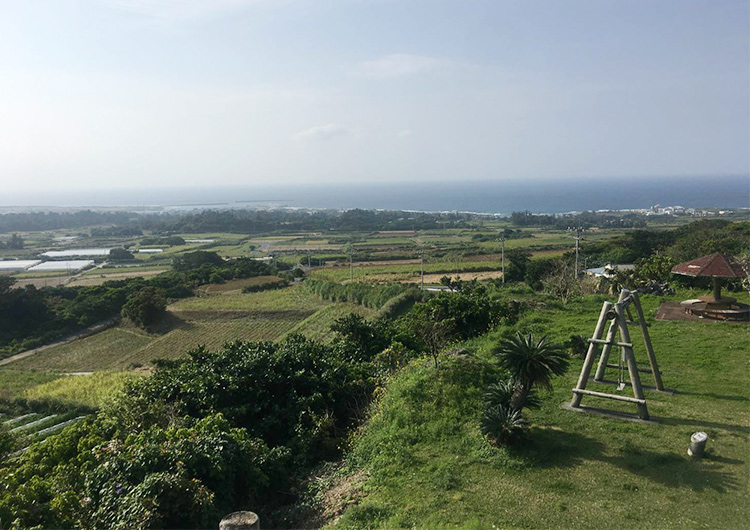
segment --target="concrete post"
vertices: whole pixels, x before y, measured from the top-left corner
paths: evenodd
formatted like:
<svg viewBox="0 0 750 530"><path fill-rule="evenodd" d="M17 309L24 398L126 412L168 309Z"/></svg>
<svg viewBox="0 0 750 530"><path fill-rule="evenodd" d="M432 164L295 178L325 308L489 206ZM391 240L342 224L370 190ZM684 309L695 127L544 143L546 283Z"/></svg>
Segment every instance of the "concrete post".
<svg viewBox="0 0 750 530"><path fill-rule="evenodd" d="M703 456L708 438L707 434L704 432L696 432L691 436L691 440L690 445L688 449L688 455L694 458L700 458Z"/></svg>
<svg viewBox="0 0 750 530"><path fill-rule="evenodd" d="M247 511L237 511L229 514L223 518L219 524L219 530L260 530L259 518L258 515L253 512Z"/></svg>

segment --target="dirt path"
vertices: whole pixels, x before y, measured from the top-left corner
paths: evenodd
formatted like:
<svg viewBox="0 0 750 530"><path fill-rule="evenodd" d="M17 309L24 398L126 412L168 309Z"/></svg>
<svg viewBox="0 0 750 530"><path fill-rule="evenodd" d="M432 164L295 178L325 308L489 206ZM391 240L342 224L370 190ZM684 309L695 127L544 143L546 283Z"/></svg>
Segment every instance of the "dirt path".
<svg viewBox="0 0 750 530"><path fill-rule="evenodd" d="M18 360L28 357L45 350L51 348L69 343L75 340L89 336L104 330L112 326L118 322L119 318L113 318L101 323L90 327L71 335L60 341L49 344L25 351L4 359L0 360L0 366L6 365Z"/></svg>

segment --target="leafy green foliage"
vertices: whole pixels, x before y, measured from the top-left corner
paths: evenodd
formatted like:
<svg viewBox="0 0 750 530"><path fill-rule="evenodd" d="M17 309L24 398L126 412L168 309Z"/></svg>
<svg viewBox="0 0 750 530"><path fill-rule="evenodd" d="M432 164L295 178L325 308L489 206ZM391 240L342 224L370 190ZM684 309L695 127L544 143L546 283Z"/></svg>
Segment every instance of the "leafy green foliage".
<svg viewBox="0 0 750 530"><path fill-rule="evenodd" d="M375 379L376 364L351 358L339 345L324 346L294 335L280 344L266 342L232 343L213 353L201 348L189 352L188 359L163 363L151 377L129 380L120 396L104 405L97 417L73 426L41 446L35 446L6 467L0 467L0 519L18 527L151 528L215 527L219 518L231 511L251 506L268 515L279 499L289 494L301 472L320 461L338 455L345 434L371 396Z"/></svg>
<svg viewBox="0 0 750 530"><path fill-rule="evenodd" d="M521 411L514 408L507 404L489 407L484 410L481 424L483 433L497 443L511 445L516 444L524 439L529 426Z"/></svg>
<svg viewBox="0 0 750 530"><path fill-rule="evenodd" d="M160 319L166 312L166 298L164 290L149 286L145 286L140 289L130 294L126 302L122 308L122 315L128 318L134 323L142 328L147 328Z"/></svg>
<svg viewBox="0 0 750 530"><path fill-rule="evenodd" d="M510 375L517 387L510 405L512 409L520 410L526 406L528 397L533 387L537 387L552 391L552 377L564 374L569 366L569 360L567 355L559 345L555 344L545 335L536 341L531 333L526 335L519 333L514 337L500 342L495 353L501 365Z"/></svg>
<svg viewBox="0 0 750 530"><path fill-rule="evenodd" d="M350 302L355 303L376 309L383 307L387 302L396 296L404 292L405 288L402 284L394 283L383 285L376 285L364 283L352 283L342 284L335 282L314 279L308 278L304 284L306 288L324 299L339 302Z"/></svg>
<svg viewBox="0 0 750 530"><path fill-rule="evenodd" d="M124 248L112 248L109 253L109 259L117 261L124 261L133 260L134 258L133 254Z"/></svg>

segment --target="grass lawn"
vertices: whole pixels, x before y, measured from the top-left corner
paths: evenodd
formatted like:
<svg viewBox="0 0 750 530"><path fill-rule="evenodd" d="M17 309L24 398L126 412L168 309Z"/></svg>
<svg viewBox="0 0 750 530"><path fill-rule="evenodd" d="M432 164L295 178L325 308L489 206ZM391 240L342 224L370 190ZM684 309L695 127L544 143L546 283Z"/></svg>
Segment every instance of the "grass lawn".
<svg viewBox="0 0 750 530"><path fill-rule="evenodd" d="M657 425L638 424L562 410L560 405L569 400L583 361L575 358L567 374L554 380L554 392L543 395L542 408L527 413L533 424L528 441L516 449L493 447L480 432L481 396L496 367L491 352L501 335L515 329L501 329L466 344L468 356L446 358L438 370L423 359L415 362L391 381L349 454L351 498L360 498L340 519L336 528L456 527L491 528L746 528L750 515L748 500L750 412L750 372L748 368L749 325L711 322L660 322L652 319L660 298L643 296L644 309L651 323L650 333L666 386L677 391L673 396L645 390L650 414L661 422ZM603 298L591 296L562 308L553 303L526 315L515 328L547 334L560 342L573 334L591 336ZM685 454L692 433L703 429L710 436L706 458L694 462ZM645 363L645 352L639 335L632 333L637 359ZM614 401L585 397L584 404L616 408ZM613 386L588 387L613 392ZM643 374L643 384L649 384L648 374Z"/></svg>

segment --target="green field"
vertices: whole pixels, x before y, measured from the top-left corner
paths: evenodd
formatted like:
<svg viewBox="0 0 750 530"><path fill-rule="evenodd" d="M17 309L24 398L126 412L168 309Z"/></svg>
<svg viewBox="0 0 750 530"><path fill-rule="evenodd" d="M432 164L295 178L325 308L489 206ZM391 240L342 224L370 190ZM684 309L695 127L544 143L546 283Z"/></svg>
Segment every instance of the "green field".
<svg viewBox="0 0 750 530"><path fill-rule="evenodd" d="M225 311L229 310L254 311L258 312L291 310L312 313L327 304L327 303L299 286L294 286L286 288L245 294L233 292L216 295L202 296L184 299L170 305L169 309L173 311Z"/></svg>
<svg viewBox="0 0 750 530"><path fill-rule="evenodd" d="M49 401L70 406L84 406L92 408L97 408L110 396L122 388L126 381L138 376L132 373L110 372L99 372L89 375L65 376L27 389L23 392L23 397L33 401Z"/></svg>
<svg viewBox="0 0 750 530"><path fill-rule="evenodd" d="M0 371L0 400L11 400L20 397L29 389L42 384L50 382L60 377L60 375L47 373L17 370L13 369L4 369Z"/></svg>
<svg viewBox="0 0 750 530"><path fill-rule="evenodd" d="M372 318L378 314L376 310L368 308L364 306L351 303L334 303L324 307L292 328L288 333L300 333L313 340L324 342L329 341L333 334L329 328L337 318L344 317L352 313L357 314L366 318Z"/></svg>
<svg viewBox="0 0 750 530"><path fill-rule="evenodd" d="M0 374L21 371L57 373L120 371L151 366L154 360L178 358L190 349L203 345L210 349L218 348L228 341L241 340L246 341L275 340L291 332L298 332L315 339L326 340L330 337L329 327L335 319L353 312L365 316L372 316L376 311L353 304L335 304L323 300L298 286L288 288L244 294L236 290L184 300L170 306L168 316L157 333L148 333L127 323L72 342L44 350L34 355L17 360L2 367ZM21 384L17 389L8 392L17 397L29 385ZM50 375L38 382L45 382L55 377Z"/></svg>
<svg viewBox="0 0 750 530"><path fill-rule="evenodd" d="M666 387L677 390L673 396L646 390L650 414L659 420L659 425L638 424L563 410L561 404L569 401L583 361L576 358L567 374L554 380L554 392L544 395L541 409L529 412L533 425L528 441L517 449L494 448L479 431L483 377L494 363L491 350L507 330L503 328L465 344L470 356L446 359L439 369L419 360L392 380L350 453L349 497L360 501L346 511L335 528L613 528L745 528L750 517L747 499L750 471L750 415L750 372L748 368L749 325L711 322L661 322L651 318L661 299L644 295L644 308L652 325L650 331ZM515 328L550 335L559 342L574 334L591 336L603 298L591 296L562 307L555 303L527 315ZM703 460L691 461L686 452L691 434L702 429L709 434L708 454ZM587 397L583 404L633 411L633 405L618 406L616 402ZM646 361L640 336L633 335L637 358ZM590 389L613 392L613 386L591 385Z"/></svg>

